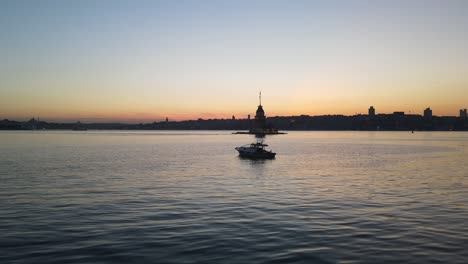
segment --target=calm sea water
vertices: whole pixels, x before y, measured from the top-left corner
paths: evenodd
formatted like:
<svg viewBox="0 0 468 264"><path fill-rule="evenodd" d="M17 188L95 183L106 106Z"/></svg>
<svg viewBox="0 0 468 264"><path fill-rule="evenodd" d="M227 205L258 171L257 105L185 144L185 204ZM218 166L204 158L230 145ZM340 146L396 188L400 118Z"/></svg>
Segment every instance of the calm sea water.
<svg viewBox="0 0 468 264"><path fill-rule="evenodd" d="M468 133L442 132L427 133L391 132L298 132L268 137L264 140L278 154L275 160L253 161L239 158L234 147L255 141L249 135L233 135L226 131L164 132L91 131L75 132L30 131L26 132L0 132L0 263L466 263L468 254Z"/></svg>

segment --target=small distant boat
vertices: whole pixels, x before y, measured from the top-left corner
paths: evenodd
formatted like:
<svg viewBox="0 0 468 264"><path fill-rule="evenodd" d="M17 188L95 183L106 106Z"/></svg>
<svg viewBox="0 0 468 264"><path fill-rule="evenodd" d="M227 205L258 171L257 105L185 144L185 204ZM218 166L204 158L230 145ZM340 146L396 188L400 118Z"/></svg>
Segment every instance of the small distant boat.
<svg viewBox="0 0 468 264"><path fill-rule="evenodd" d="M238 147L234 148L239 152L239 156L246 158L257 159L271 159L275 158L276 153L272 152L271 150L269 151L264 148L268 146L268 145L261 142L256 142L258 143L253 143Z"/></svg>

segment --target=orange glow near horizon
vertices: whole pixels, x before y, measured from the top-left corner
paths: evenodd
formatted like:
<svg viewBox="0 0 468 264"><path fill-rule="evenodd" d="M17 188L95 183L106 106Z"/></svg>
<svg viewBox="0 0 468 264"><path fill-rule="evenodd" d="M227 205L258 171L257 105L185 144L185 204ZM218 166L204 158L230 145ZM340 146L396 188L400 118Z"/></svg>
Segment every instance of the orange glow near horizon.
<svg viewBox="0 0 468 264"><path fill-rule="evenodd" d="M161 121L167 118L173 121L204 119L230 119L233 115L238 119L244 119L250 114L253 119L258 103L258 89L239 89L227 87L223 90L229 93L210 92L212 88L208 87L204 90L179 90L168 92L162 97L157 91L146 91L141 95L129 94L123 90L118 90L110 97L103 91L77 93L72 97L66 97L67 91L58 91L54 94L43 94L32 96L13 92L7 97L0 98L0 119L25 120L36 116L47 121L72 122L76 121L89 122L129 122L133 123ZM271 89L263 89L262 103L267 117L279 116L318 115L345 115L366 114L370 105L374 106L377 114L393 113L395 111L402 111L408 114L422 114L426 107L431 107L435 116L457 116L459 109L467 108L464 85L452 85L448 82L430 86L426 85L431 89L409 88L402 83L394 89L391 84L377 90L356 84L345 89L347 83L353 84L352 80L344 80L340 82L315 80L308 82L296 82L296 88L283 90L279 85L270 84ZM451 87L448 92L442 87Z"/></svg>
<svg viewBox="0 0 468 264"><path fill-rule="evenodd" d="M236 119L246 119L249 115L254 118L256 109L258 104L254 103L250 105L243 104L238 107L230 107L223 110L219 107L202 109L195 108L191 109L167 109L164 111L143 107L139 108L129 108L125 111L121 110L115 110L111 108L105 109L88 110L56 108L52 107L29 107L19 111L12 109L9 111L2 111L0 119L22 120L26 120L32 117L38 117L42 120L48 121L65 122L73 122L77 121L86 122L128 122L132 123L161 121L167 118L172 121L195 120L200 118L205 119L230 119L234 115ZM408 114L415 114L422 115L425 107L431 107L435 116L457 116L459 109L464 108L461 103L459 107L453 107L453 105L440 103L431 105L427 104L403 104L399 107L387 102L380 105L374 103L360 104L360 102L349 102L336 100L323 102L311 101L310 103L272 102L264 99L263 102L264 109L267 117L282 116L291 116L308 115L312 116L325 115L345 115L366 114L370 105L374 106L377 114L388 114L398 111L402 111Z"/></svg>

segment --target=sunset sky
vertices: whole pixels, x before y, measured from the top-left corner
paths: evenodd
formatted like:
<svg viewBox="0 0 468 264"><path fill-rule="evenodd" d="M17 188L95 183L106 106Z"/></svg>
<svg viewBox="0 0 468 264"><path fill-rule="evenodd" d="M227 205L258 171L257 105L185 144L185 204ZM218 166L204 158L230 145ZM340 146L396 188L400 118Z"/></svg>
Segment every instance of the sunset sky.
<svg viewBox="0 0 468 264"><path fill-rule="evenodd" d="M156 121L164 119L179 120L201 118L243 118L254 113L258 104L258 91L262 91L264 108L267 116L306 114L310 115L367 113L367 108L372 104L378 113L401 111L421 114L426 107L431 107L435 115L458 115L459 108L468 108L468 1L378 1L273 1L231 1L40 1L2 0L0 4L0 118L23 120L34 116L45 120L99 122L116 121L135 122Z"/></svg>

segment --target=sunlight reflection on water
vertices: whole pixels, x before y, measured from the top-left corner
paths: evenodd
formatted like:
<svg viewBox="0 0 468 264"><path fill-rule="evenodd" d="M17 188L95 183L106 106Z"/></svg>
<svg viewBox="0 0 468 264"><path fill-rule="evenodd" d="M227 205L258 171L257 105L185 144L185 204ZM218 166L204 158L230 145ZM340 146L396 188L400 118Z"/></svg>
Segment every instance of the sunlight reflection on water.
<svg viewBox="0 0 468 264"><path fill-rule="evenodd" d="M0 262L48 263L119 262L151 263L162 261L166 263L246 262L327 263L332 262L463 263L468 256L464 245L468 242L467 209L468 193L468 134L451 132L418 133L398 132L292 132L267 138L266 142L278 154L275 160L248 160L239 158L234 148L255 140L247 135L233 135L227 131L104 131L64 132L35 131L31 132L0 132L0 230L2 234Z"/></svg>

